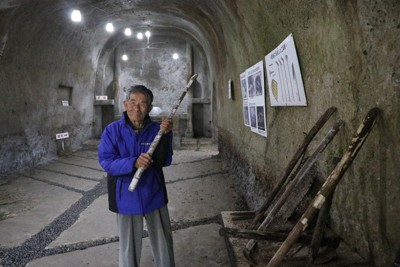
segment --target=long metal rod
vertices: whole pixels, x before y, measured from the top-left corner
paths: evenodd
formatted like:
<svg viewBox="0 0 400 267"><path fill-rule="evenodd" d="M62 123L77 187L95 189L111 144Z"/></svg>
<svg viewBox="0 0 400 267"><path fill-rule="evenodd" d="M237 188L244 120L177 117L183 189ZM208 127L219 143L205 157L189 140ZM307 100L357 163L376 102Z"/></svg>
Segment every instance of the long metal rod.
<svg viewBox="0 0 400 267"><path fill-rule="evenodd" d="M168 117L169 120L173 117L182 101L192 84L197 77L199 75L195 74L189 79L189 80L188 84L184 87L183 91L177 103L173 108L171 112ZM142 167L137 169L131 182L129 186L128 190L133 192L135 189L145 169L145 168ZM148 148L147 154L152 155L156 148L164 132L160 129L155 138L151 144L149 150Z"/></svg>

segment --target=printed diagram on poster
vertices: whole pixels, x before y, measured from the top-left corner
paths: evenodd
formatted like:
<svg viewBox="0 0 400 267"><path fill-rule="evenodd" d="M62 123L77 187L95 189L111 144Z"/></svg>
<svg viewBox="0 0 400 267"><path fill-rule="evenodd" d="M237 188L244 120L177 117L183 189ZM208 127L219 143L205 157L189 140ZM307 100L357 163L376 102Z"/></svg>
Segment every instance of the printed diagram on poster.
<svg viewBox="0 0 400 267"><path fill-rule="evenodd" d="M241 89L242 93L243 105L243 111L244 125L250 127L249 116L248 98L247 85L247 81L246 72L243 72L240 76Z"/></svg>
<svg viewBox="0 0 400 267"><path fill-rule="evenodd" d="M247 81L248 105L249 112L250 126L252 131L261 135L267 137L266 120L265 90L264 89L264 74L263 61L261 61L246 70Z"/></svg>
<svg viewBox="0 0 400 267"><path fill-rule="evenodd" d="M307 106L305 92L302 78L294 41L292 33L291 33L280 45L267 55L265 57L267 80L268 80L269 96L271 106Z"/></svg>

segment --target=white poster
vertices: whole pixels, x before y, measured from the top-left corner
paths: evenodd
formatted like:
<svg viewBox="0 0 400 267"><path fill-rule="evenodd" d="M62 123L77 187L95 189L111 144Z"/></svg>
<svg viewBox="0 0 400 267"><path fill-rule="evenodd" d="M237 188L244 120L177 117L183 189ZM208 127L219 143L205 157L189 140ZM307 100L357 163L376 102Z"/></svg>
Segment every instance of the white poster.
<svg viewBox="0 0 400 267"><path fill-rule="evenodd" d="M271 106L307 106L305 92L298 59L292 34L290 34L282 43L265 57L269 94L270 102Z"/></svg>
<svg viewBox="0 0 400 267"><path fill-rule="evenodd" d="M243 72L240 76L241 87L243 103L243 111L244 125L246 126L250 126L249 117L248 97L247 84L247 79L246 72Z"/></svg>
<svg viewBox="0 0 400 267"><path fill-rule="evenodd" d="M267 137L266 120L265 90L264 87L264 74L263 61L261 61L246 70L247 82L248 102L250 121L250 126L252 131L261 135Z"/></svg>

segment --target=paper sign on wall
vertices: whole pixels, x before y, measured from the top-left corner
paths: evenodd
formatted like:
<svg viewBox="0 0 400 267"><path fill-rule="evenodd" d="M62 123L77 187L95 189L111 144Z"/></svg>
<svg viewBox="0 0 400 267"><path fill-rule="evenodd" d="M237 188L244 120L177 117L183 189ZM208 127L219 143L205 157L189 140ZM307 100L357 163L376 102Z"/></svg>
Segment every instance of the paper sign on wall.
<svg viewBox="0 0 400 267"><path fill-rule="evenodd" d="M270 102L271 106L307 106L303 82L293 37L291 33L282 43L265 57L266 68Z"/></svg>
<svg viewBox="0 0 400 267"><path fill-rule="evenodd" d="M243 72L240 76L241 87L243 103L243 111L244 125L250 127L249 116L248 98L247 85L247 79L246 72Z"/></svg>
<svg viewBox="0 0 400 267"><path fill-rule="evenodd" d="M63 132L65 133L60 133L56 134L56 138L57 140L62 139L70 138L69 137L69 133L67 132Z"/></svg>
<svg viewBox="0 0 400 267"><path fill-rule="evenodd" d="M96 98L96 100L108 100L108 96L106 95L97 95Z"/></svg>
<svg viewBox="0 0 400 267"><path fill-rule="evenodd" d="M247 82L246 86L248 95L248 106L249 112L250 126L252 131L261 135L267 137L266 120L265 90L264 89L264 72L263 61L261 61L246 70Z"/></svg>

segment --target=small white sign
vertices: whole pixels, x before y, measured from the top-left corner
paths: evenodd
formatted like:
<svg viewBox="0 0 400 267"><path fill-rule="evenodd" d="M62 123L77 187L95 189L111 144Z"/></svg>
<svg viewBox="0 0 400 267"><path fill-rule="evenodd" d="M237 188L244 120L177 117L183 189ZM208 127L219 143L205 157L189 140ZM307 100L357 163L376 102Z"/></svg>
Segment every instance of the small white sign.
<svg viewBox="0 0 400 267"><path fill-rule="evenodd" d="M66 100L62 101L62 106L69 106L69 101L64 101Z"/></svg>
<svg viewBox="0 0 400 267"><path fill-rule="evenodd" d="M65 133L60 133L56 134L56 138L57 140L62 139L70 138L69 137L69 133L67 132L63 132Z"/></svg>
<svg viewBox="0 0 400 267"><path fill-rule="evenodd" d="M97 97L96 95L96 100L108 100L108 96L104 95L98 95Z"/></svg>

